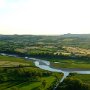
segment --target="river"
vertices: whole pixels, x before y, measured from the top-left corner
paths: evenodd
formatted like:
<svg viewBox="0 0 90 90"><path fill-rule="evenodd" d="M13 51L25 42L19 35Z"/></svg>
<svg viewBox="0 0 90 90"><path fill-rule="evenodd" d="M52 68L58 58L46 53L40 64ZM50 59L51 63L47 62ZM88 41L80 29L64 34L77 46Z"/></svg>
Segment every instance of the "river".
<svg viewBox="0 0 90 90"><path fill-rule="evenodd" d="M90 74L90 70L85 70L81 69L83 70L77 69L57 69L53 67L52 68L49 61L47 61L34 58L35 59L32 59L36 61L34 62L36 66L42 69L54 72L62 72L64 75L60 81L60 82L57 83L57 84L54 88L53 90L57 90L56 89L58 86L61 81L62 82L69 74L70 73L75 72L73 73L86 74Z"/></svg>
<svg viewBox="0 0 90 90"><path fill-rule="evenodd" d="M51 66L49 61L38 59L36 58L24 57L26 60L32 60L35 64L35 66L40 68L46 70L54 72L60 72L64 74L63 78L59 81L62 82L66 77L67 75L68 77L69 73L73 73L71 72L82 74L90 74L90 70L78 69L59 69L61 68L57 69ZM5 55L10 56L18 57L20 56L14 55L9 54L1 53L1 55ZM58 86L58 85L57 84L57 86Z"/></svg>

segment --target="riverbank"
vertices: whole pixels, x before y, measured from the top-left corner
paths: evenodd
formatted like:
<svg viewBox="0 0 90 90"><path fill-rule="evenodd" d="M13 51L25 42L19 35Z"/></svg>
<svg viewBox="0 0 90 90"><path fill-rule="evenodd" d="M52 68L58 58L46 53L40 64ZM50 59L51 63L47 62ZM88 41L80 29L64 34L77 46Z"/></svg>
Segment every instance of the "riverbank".
<svg viewBox="0 0 90 90"><path fill-rule="evenodd" d="M90 63L86 62L81 61L83 62L79 61L77 61L77 62L73 60L68 60L68 62L61 60L62 61L58 61L58 63L55 62L51 62L51 66L55 67L56 68L60 68L64 69L65 68L72 69L76 69L79 70L77 69L81 70L83 69L84 70L90 70Z"/></svg>
<svg viewBox="0 0 90 90"><path fill-rule="evenodd" d="M58 69L59 68L63 70L69 68L67 69L76 70L74 69L79 70L90 70L90 60L84 59L85 60L75 59L64 59L50 58L38 58L44 60L51 62L50 63L51 67L57 68Z"/></svg>
<svg viewBox="0 0 90 90"><path fill-rule="evenodd" d="M64 82L59 83L56 89L54 90L90 90L90 74L79 74L75 73L71 73L67 76L69 77L67 77L62 81Z"/></svg>
<svg viewBox="0 0 90 90"><path fill-rule="evenodd" d="M52 88L54 88L55 84L56 86L57 81L61 79L63 76L63 74L61 73L49 72L51 71L41 69L35 66L34 61L35 63L35 60L31 60L31 58L21 57L18 56L18 57L11 55L4 55L6 54L0 56L0 66L1 64L0 69L0 90L13 90L11 89L20 90L41 90L43 89L48 90ZM47 61L42 62L44 63L40 63L43 64L46 62Z"/></svg>

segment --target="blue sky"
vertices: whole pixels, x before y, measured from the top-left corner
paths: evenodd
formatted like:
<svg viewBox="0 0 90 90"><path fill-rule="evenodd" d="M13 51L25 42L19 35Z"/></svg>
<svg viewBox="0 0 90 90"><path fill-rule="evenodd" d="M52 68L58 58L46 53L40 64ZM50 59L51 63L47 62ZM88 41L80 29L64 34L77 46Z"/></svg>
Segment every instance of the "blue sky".
<svg viewBox="0 0 90 90"><path fill-rule="evenodd" d="M38 34L49 34L51 35L56 34L73 33L90 33L90 0L0 0L0 34Z"/></svg>

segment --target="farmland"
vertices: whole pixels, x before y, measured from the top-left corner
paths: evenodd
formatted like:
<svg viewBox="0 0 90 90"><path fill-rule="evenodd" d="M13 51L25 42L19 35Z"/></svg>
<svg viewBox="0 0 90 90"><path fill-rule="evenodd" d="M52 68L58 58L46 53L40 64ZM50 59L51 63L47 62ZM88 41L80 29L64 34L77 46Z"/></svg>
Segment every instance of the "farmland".
<svg viewBox="0 0 90 90"><path fill-rule="evenodd" d="M25 59L19 57L17 58L18 57L4 56L0 56L0 90L13 90L11 89L20 90L36 90L37 87L37 90L50 90L55 86L55 82L56 84L58 79L60 80L61 77L62 79L63 74L46 71L38 68L30 61L26 61ZM45 85L42 84L44 83Z"/></svg>
<svg viewBox="0 0 90 90"><path fill-rule="evenodd" d="M54 36L50 36L36 35L38 36L32 35L0 35L0 53L2 53L16 55L17 57L10 56L0 55L0 90L42 90L52 90L55 86L58 80L62 80L61 79L63 76L63 74L61 73L50 72L50 71L39 69L41 68L36 67L32 61L33 60L28 60L23 57L28 57L46 60L50 62L51 66L51 67L65 69L71 69L90 70L90 35L88 34L64 34L66 35ZM57 90L61 89L61 90L70 90L70 88L69 89L65 89L64 87L66 87L62 84L65 84L68 88L73 82L73 85L69 87L76 87L78 85L74 86L76 81L80 85L82 85L79 90L90 90L85 88L89 88L90 79L90 75L85 75L87 74L82 75L80 74L76 74L74 75L70 75L61 83L57 89ZM60 85L62 85L63 86L63 89L62 88ZM67 80L69 81L71 82L67 82ZM77 90L79 89L74 89Z"/></svg>

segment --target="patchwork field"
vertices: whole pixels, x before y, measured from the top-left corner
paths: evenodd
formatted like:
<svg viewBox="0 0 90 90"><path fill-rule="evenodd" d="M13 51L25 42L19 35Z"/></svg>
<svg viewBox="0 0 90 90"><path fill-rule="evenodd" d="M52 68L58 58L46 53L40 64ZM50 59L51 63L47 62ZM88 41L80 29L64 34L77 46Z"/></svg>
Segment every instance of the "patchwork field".
<svg viewBox="0 0 90 90"><path fill-rule="evenodd" d="M63 76L63 74L51 72L44 70L38 68L34 66L33 62L24 60L23 58L20 58L8 56L0 56L0 90L51 90L56 84L59 78L59 81ZM30 67L27 67L28 66Z"/></svg>

